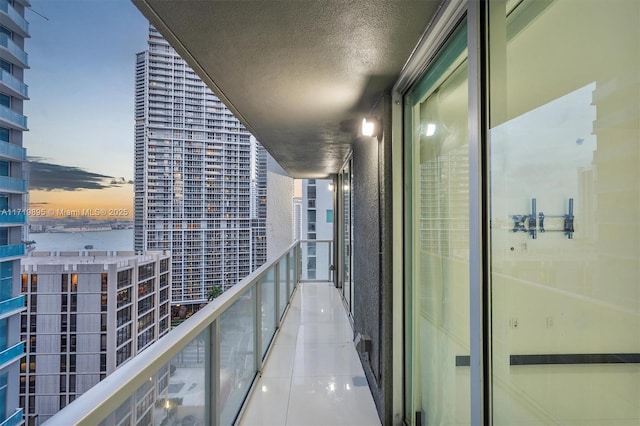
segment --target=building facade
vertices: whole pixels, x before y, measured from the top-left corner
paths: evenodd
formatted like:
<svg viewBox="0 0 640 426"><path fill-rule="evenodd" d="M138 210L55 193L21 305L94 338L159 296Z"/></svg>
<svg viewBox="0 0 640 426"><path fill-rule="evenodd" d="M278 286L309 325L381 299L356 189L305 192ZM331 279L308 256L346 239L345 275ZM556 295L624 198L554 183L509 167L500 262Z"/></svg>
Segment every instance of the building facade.
<svg viewBox="0 0 640 426"><path fill-rule="evenodd" d="M135 250L172 250L172 304L197 306L206 300L210 291L217 285L225 291L266 260L265 224L266 212L266 151L253 137L154 28L150 26L148 50L137 55L135 109Z"/></svg>
<svg viewBox="0 0 640 426"><path fill-rule="evenodd" d="M140 256L132 252L63 252L53 255L47 252L33 252L22 260L21 290L26 299L27 310L21 314L21 339L26 345L26 355L21 363L20 380L20 405L24 408L28 426L40 424L64 407L168 332L170 328L170 253L148 252ZM139 410L142 418L147 408Z"/></svg>
<svg viewBox="0 0 640 426"><path fill-rule="evenodd" d="M26 195L28 187L25 173L26 154L23 144L23 132L27 130L27 120L23 113L23 104L28 98L28 88L23 82L24 70L28 68L28 57L24 50L25 39L29 37L29 24L24 18L26 8L31 4L26 0L2 1L0 9L0 424L6 421L12 424L17 424L23 416L18 399L19 361L24 353L24 345L20 341L20 312L24 310L24 297L20 295L20 258L25 252L24 244L26 217Z"/></svg>
<svg viewBox="0 0 640 426"><path fill-rule="evenodd" d="M302 183L302 194L300 218L300 226L301 240L308 240L302 246L303 279L332 281L332 272L330 268L333 263L333 248L332 244L334 233L334 181L326 179L304 179Z"/></svg>

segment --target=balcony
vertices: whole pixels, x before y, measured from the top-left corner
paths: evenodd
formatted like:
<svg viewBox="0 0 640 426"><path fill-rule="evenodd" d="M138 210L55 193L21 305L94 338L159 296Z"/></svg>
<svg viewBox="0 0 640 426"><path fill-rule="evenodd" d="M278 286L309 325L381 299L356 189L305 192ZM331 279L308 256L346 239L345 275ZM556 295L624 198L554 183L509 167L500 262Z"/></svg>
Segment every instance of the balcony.
<svg viewBox="0 0 640 426"><path fill-rule="evenodd" d="M26 149L18 145L2 141L0 141L0 156L11 160L18 161L26 161Z"/></svg>
<svg viewBox="0 0 640 426"><path fill-rule="evenodd" d="M23 115L5 106L0 105L0 124L15 129L24 131L28 130L27 127L27 118Z"/></svg>
<svg viewBox="0 0 640 426"><path fill-rule="evenodd" d="M24 342L19 342L13 346L6 349L0 352L0 369L4 368L9 365L13 363L18 361L24 354Z"/></svg>
<svg viewBox="0 0 640 426"><path fill-rule="evenodd" d="M15 212L12 210L0 210L0 225L25 224L26 222L26 212Z"/></svg>
<svg viewBox="0 0 640 426"><path fill-rule="evenodd" d="M12 75L4 70L0 69L0 85L6 93L14 97L19 98L24 100L28 98L28 86Z"/></svg>
<svg viewBox="0 0 640 426"><path fill-rule="evenodd" d="M375 424L379 422L359 359L351 342L353 333L337 289L329 282L301 282L301 243L295 243L273 262L264 265L109 376L45 423L49 425L91 424L99 425L118 424L126 419L134 423L143 418L146 424L229 424L237 422L280 424L286 416L302 419L312 413L314 419L335 420L336 416L350 424Z"/></svg>
<svg viewBox="0 0 640 426"><path fill-rule="evenodd" d="M0 302L0 319L8 317L25 310L25 295L22 295Z"/></svg>
<svg viewBox="0 0 640 426"><path fill-rule="evenodd" d="M4 421L0 424L0 426L17 426L23 423L23 411L20 407L20 409L18 409L10 416Z"/></svg>
<svg viewBox="0 0 640 426"><path fill-rule="evenodd" d="M16 64L23 68L28 68L28 56L26 52L21 48L16 45L6 34L0 32L0 58L12 63Z"/></svg>
<svg viewBox="0 0 640 426"><path fill-rule="evenodd" d="M29 37L29 23L11 6L7 0L0 0L0 25L4 26L22 37Z"/></svg>
<svg viewBox="0 0 640 426"><path fill-rule="evenodd" d="M21 243L16 245L8 245L0 246L0 257L4 262L8 258L24 256L25 252L25 247Z"/></svg>
<svg viewBox="0 0 640 426"><path fill-rule="evenodd" d="M27 185L26 180L10 177L4 176L0 176L0 193L27 193Z"/></svg>

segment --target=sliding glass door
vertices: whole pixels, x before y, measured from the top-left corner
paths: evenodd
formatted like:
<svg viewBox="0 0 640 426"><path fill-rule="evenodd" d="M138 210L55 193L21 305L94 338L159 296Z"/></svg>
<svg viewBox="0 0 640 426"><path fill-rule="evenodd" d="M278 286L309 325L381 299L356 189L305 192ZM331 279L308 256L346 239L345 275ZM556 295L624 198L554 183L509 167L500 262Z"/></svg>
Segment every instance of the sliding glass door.
<svg viewBox="0 0 640 426"><path fill-rule="evenodd" d="M446 425L470 423L469 332L469 236L468 111L468 76L466 44L467 39L466 26L464 21L449 39L422 78L406 97L405 179L410 188L406 202L407 270L406 306L408 330L406 338L406 391L405 418L411 424L431 424Z"/></svg>
<svg viewBox="0 0 640 426"><path fill-rule="evenodd" d="M640 425L640 32L640 2L590 0L526 1L516 2L490 2L490 157L492 353L492 402L494 425Z"/></svg>

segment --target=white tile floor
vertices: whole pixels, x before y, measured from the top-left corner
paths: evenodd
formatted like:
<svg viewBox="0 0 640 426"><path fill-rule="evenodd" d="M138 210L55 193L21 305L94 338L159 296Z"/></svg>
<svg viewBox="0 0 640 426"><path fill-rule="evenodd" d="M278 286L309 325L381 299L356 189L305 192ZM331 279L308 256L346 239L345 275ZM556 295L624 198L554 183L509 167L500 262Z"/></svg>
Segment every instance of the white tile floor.
<svg viewBox="0 0 640 426"><path fill-rule="evenodd" d="M358 357L352 342L352 331L338 291L331 283L301 283L296 293L253 394L240 424L245 425L268 425L272 426L287 425L356 425L360 426L381 425Z"/></svg>

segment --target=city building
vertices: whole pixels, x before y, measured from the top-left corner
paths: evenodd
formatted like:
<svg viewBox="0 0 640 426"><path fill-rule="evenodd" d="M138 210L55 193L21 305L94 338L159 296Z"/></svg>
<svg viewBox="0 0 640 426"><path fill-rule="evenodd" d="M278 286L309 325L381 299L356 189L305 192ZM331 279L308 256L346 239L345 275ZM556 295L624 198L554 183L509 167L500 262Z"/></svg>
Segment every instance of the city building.
<svg viewBox="0 0 640 426"><path fill-rule="evenodd" d="M381 424L532 425L640 424L640 247L638 237L640 218L640 34L640 4L637 0L606 2L600 0L508 1L457 0L390 2L385 0L305 2L169 2L162 0L133 0L141 10L245 123L291 177L302 179L335 178L335 278L332 296L347 298L345 282L351 283L347 339L353 337L366 380L328 369L310 379L298 377L275 389L264 384L263 362L291 366L291 359L274 350L267 358L246 355L244 397L229 401L216 393L201 402L200 417L225 424L243 420L243 403L270 402L266 425L292 408L303 411L305 421L340 425L339 417L363 408L353 400L368 384ZM213 337L210 358L215 371L202 380L216 390L227 364L217 365L220 318L240 310L254 327L257 345L272 338L273 315L254 315L262 306L273 307L271 287L258 272L193 321L168 333L179 346L156 345L157 370L201 329ZM133 393L122 381L81 397L104 410L113 399L102 395ZM331 319L344 314L333 309L322 317L327 323L298 333L296 344L323 344L318 330L334 328ZM290 278L280 265L300 265L298 244L264 267ZM306 321L300 311L318 306L309 314L321 317L321 301L312 297L285 315L285 321ZM71 405L63 418L101 420L100 410ZM291 339L290 329L276 333L275 341ZM242 311L238 302L257 299L252 308ZM287 353L312 357L312 349ZM144 352L139 362L131 366L150 365ZM148 373L134 380L142 385Z"/></svg>
<svg viewBox="0 0 640 426"><path fill-rule="evenodd" d="M297 196L293 198L293 240L301 240L301 228L302 206L302 197Z"/></svg>
<svg viewBox="0 0 640 426"><path fill-rule="evenodd" d="M140 255L133 252L103 252L93 251L52 253L34 251L22 259L21 291L26 299L27 310L21 314L20 336L26 347L26 354L21 363L19 398L28 425L37 425L42 423L168 332L170 327L170 254L165 252L150 252ZM138 418L144 418L147 409L140 409ZM155 385L154 392L163 391Z"/></svg>
<svg viewBox="0 0 640 426"><path fill-rule="evenodd" d="M303 179L302 184L302 194L300 224L301 240L307 240L302 246L302 259L304 267L303 279L328 281L332 280L332 270L326 268L319 270L321 264L330 268L333 264L332 244L334 231L334 181L326 179Z"/></svg>
<svg viewBox="0 0 640 426"><path fill-rule="evenodd" d="M24 345L20 341L20 312L24 310L24 297L20 295L20 257L25 254L26 225L26 196L28 188L26 177L26 152L23 146L23 132L27 130L27 119L23 114L23 104L28 98L28 88L24 83L24 71L29 68L27 54L25 50L25 39L29 37L29 23L24 19L25 11L30 5L29 0L2 0L0 4L0 331L0 424L19 424L23 417L18 398L19 362L24 353Z"/></svg>
<svg viewBox="0 0 640 426"><path fill-rule="evenodd" d="M170 250L172 254L172 305L189 306L189 313L206 301L214 286L227 290L266 260L265 224L266 214L266 151L154 28L149 27L149 49L137 55L135 101L135 197L134 206L135 250Z"/></svg>

